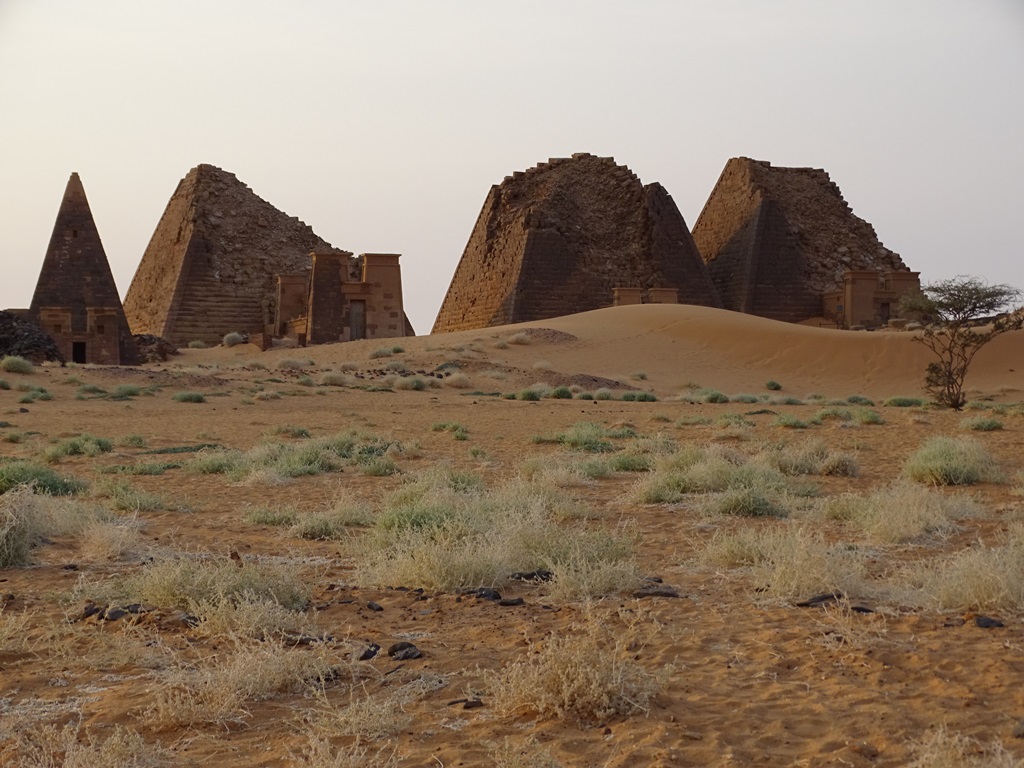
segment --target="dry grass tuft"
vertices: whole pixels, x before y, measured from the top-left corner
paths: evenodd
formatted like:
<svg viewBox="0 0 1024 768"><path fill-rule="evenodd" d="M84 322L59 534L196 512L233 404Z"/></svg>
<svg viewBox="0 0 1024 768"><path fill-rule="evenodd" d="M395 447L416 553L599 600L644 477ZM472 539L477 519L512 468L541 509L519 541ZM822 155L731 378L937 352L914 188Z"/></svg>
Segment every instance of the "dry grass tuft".
<svg viewBox="0 0 1024 768"><path fill-rule="evenodd" d="M768 528L746 528L733 532L718 531L707 544L701 557L704 561L713 565L747 569L757 589L768 596L787 599L803 597L822 592L839 591L864 595L865 557L857 551L841 545L829 546L820 532L802 525L779 525Z"/></svg>
<svg viewBox="0 0 1024 768"><path fill-rule="evenodd" d="M246 704L268 699L280 693L300 692L322 684L334 671L329 652L322 646L306 649L291 649L281 642L271 641L253 643L236 639L226 651L215 654L198 665L180 663L162 672L152 706L145 712L145 719L155 727L162 728L243 722L249 715Z"/></svg>
<svg viewBox="0 0 1024 768"><path fill-rule="evenodd" d="M816 505L813 514L829 519L843 521L862 530L872 544L897 544L911 541L928 534L943 534L956 529L955 520L980 515L983 510L974 499L963 495L948 495L932 487L925 487L905 481L900 481L871 492L867 495L843 494L824 499Z"/></svg>
<svg viewBox="0 0 1024 768"><path fill-rule="evenodd" d="M962 734L951 732L944 726L940 726L912 745L912 751L916 760L907 764L908 768L1022 768L1024 761L1017 759L998 742L985 745Z"/></svg>
<svg viewBox="0 0 1024 768"><path fill-rule="evenodd" d="M905 477L920 483L936 485L964 485L982 482L1000 482L1003 478L994 460L985 448L975 439L940 437L932 437L907 459L903 471Z"/></svg>
<svg viewBox="0 0 1024 768"><path fill-rule="evenodd" d="M39 725L18 734L15 745L17 765L23 768L109 768L157 768L176 764L172 754L158 744L148 743L135 731L117 724L105 738L87 731L84 735L80 733L80 724L72 721L59 730L52 725Z"/></svg>
<svg viewBox="0 0 1024 768"><path fill-rule="evenodd" d="M542 717L559 717L581 722L595 722L611 717L645 712L650 699L662 688L672 670L666 667L656 674L649 671L635 659L639 642L637 625L628 626L621 631L610 632L608 625L591 617L583 626L577 625L566 636L550 636L544 641L531 644L527 658L510 664L490 679L495 709L504 715L528 713Z"/></svg>

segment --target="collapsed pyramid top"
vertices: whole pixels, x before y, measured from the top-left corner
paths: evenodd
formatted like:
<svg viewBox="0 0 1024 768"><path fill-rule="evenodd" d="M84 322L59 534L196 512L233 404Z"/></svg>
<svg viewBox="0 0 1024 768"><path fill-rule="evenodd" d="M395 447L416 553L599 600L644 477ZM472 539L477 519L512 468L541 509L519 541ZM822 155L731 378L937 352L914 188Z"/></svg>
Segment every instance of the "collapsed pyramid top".
<svg viewBox="0 0 1024 768"><path fill-rule="evenodd" d="M854 215L838 187L822 169L776 167L767 162L743 157L729 159L694 227L693 236L726 308L794 322L821 314L821 295L841 284L846 270L903 271L907 269L898 254L883 246L870 223Z"/></svg>
<svg viewBox="0 0 1024 768"><path fill-rule="evenodd" d="M517 172L490 189L432 330L436 333L537 320L590 310L612 304L614 287L678 288L680 302L718 306L717 296L683 219L667 191L658 183L644 186L633 172L609 159L582 153L550 160L524 172Z"/></svg>
<svg viewBox="0 0 1024 768"><path fill-rule="evenodd" d="M136 354L113 276L79 174L72 173L66 186L29 310L29 317L39 323L42 310L69 310L70 327L61 328L63 334L81 334L91 332L89 325L89 310L102 309L115 319L118 331L119 363L135 362Z"/></svg>
<svg viewBox="0 0 1024 768"><path fill-rule="evenodd" d="M301 221L282 212L258 196L234 175L209 164L195 166L179 183L166 208L147 247L125 299L125 310L134 332L159 335L181 344L192 340L217 341L227 332L262 329L272 316L275 275L308 271L311 251L336 250Z"/></svg>

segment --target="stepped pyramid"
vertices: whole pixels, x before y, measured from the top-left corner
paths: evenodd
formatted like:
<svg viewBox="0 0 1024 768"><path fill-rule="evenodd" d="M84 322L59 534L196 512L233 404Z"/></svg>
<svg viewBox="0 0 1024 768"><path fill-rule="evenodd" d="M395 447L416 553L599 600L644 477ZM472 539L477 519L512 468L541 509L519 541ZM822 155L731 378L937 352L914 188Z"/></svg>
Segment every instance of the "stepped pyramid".
<svg viewBox="0 0 1024 768"><path fill-rule="evenodd" d="M125 298L125 311L134 333L152 333L182 345L195 339L218 344L226 333L261 331L274 320L275 275L309 271L311 252L336 250L298 219L286 215L262 199L230 173L205 163L190 170L177 186L155 230Z"/></svg>
<svg viewBox="0 0 1024 768"><path fill-rule="evenodd" d="M729 159L694 227L693 236L725 308L785 321L795 322L822 315L822 294L841 286L846 270L869 270L881 273L907 270L899 255L883 246L869 223L854 215L839 189L823 169L774 167L770 163L742 157Z"/></svg>
<svg viewBox="0 0 1024 768"><path fill-rule="evenodd" d="M134 364L138 362L138 355L100 237L81 181L77 173L72 173L66 186L28 314L29 318L38 324L51 336L66 359L81 363Z"/></svg>
<svg viewBox="0 0 1024 768"><path fill-rule="evenodd" d="M617 165L614 160L584 153L548 161L524 172L517 172L490 190L433 327L434 333L471 329L550 318L612 305L616 288L677 289L679 302L720 307L713 285L683 219L667 191L657 183L645 186L627 167Z"/></svg>

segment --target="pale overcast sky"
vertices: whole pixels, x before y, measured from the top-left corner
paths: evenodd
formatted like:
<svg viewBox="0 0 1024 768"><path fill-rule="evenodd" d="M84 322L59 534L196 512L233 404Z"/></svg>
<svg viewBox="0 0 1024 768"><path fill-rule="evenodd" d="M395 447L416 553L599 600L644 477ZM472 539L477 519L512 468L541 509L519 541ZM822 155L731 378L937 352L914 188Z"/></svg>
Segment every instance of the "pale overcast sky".
<svg viewBox="0 0 1024 768"><path fill-rule="evenodd" d="M400 252L407 312L419 333L428 333L486 194L505 175L575 151L614 157L648 182L659 181L669 190L691 228L728 157L745 155L777 164L825 168L857 214L873 224L881 240L928 282L966 272L1024 287L1020 221L1024 207L1024 0L641 0L625 1L343 0L0 0L0 209L1 307L28 307L68 175L80 173L122 297L174 187L191 167L208 162L232 172L274 206L303 220L331 244L355 252Z"/></svg>

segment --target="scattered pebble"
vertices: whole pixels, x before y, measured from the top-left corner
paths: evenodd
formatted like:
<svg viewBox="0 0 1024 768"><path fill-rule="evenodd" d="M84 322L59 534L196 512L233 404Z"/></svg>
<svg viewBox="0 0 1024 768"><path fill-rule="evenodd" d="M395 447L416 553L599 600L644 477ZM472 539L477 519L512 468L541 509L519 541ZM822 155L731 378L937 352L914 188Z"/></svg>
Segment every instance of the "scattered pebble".
<svg viewBox="0 0 1024 768"><path fill-rule="evenodd" d="M422 657L422 653L413 643L405 641L401 641L391 645L388 649L388 655L395 660L408 660Z"/></svg>
<svg viewBox="0 0 1024 768"><path fill-rule="evenodd" d="M375 612L380 612L385 609L379 604L373 601L367 601L367 608Z"/></svg>

